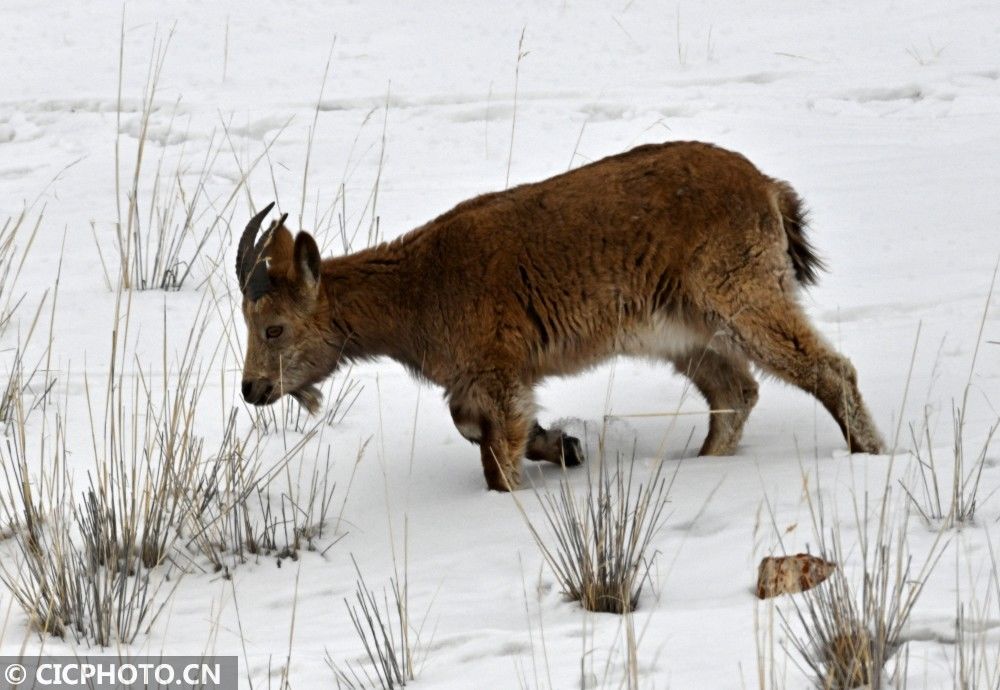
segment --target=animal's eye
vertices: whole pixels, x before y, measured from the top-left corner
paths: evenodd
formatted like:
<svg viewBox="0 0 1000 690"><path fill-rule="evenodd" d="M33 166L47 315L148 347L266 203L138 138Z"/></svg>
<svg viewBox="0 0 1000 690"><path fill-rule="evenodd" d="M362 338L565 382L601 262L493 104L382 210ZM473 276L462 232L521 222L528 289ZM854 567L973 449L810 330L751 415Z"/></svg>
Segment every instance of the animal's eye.
<svg viewBox="0 0 1000 690"><path fill-rule="evenodd" d="M279 337L283 332L283 326L271 326L266 329L265 333L267 338L272 339Z"/></svg>

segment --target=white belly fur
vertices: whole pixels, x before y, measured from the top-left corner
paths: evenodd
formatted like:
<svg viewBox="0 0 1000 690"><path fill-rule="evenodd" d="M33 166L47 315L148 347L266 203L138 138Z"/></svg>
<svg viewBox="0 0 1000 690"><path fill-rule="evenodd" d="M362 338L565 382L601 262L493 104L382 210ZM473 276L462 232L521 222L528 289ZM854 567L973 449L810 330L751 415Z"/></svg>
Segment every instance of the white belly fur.
<svg viewBox="0 0 1000 690"><path fill-rule="evenodd" d="M478 442L481 440L481 427L477 424L463 422L455 425L461 435L469 441Z"/></svg>
<svg viewBox="0 0 1000 690"><path fill-rule="evenodd" d="M705 345L704 338L677 320L662 316L655 316L651 322L622 335L616 345L616 353L629 356L662 359L672 359L686 354Z"/></svg>

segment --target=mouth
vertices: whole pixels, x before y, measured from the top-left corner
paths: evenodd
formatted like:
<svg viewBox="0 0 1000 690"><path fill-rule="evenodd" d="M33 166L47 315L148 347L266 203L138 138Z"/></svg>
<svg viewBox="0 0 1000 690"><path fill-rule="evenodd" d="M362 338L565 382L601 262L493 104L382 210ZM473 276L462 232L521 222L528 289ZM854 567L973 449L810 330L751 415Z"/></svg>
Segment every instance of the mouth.
<svg viewBox="0 0 1000 690"><path fill-rule="evenodd" d="M324 397L317 386L309 384L292 391L286 393L293 398L311 414L316 414L320 409L323 398ZM246 400L253 405L259 407L264 407L269 406L277 402L285 393L279 390L271 392L269 390L266 395L255 400Z"/></svg>

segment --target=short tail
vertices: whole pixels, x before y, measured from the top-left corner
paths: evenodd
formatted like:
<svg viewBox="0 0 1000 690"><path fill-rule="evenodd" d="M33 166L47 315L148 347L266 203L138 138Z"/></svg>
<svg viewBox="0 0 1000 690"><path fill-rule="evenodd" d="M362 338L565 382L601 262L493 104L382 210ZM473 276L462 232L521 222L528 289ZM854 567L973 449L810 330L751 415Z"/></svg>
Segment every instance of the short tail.
<svg viewBox="0 0 1000 690"><path fill-rule="evenodd" d="M826 266L806 236L808 225L808 214L801 199L792 187L786 182L776 181L778 189L778 203L788 243L788 253L791 259L797 281L804 286L817 285L819 273L826 270Z"/></svg>

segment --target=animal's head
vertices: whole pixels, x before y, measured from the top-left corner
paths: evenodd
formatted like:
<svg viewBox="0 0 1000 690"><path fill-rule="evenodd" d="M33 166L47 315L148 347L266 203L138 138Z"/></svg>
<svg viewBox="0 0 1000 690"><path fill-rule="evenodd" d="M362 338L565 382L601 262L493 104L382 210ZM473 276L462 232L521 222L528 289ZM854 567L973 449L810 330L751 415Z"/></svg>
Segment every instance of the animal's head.
<svg viewBox="0 0 1000 690"><path fill-rule="evenodd" d="M300 232L294 237L284 225L286 213L256 240L262 222L273 207L273 202L251 219L238 243L236 273L243 296L242 309L248 332L248 343L243 374L242 393L247 402L257 405L269 405L285 394L290 394L312 413L319 408L322 397L316 385L332 371L340 351L332 337L328 301L321 287L321 260L316 241L306 232Z"/></svg>

